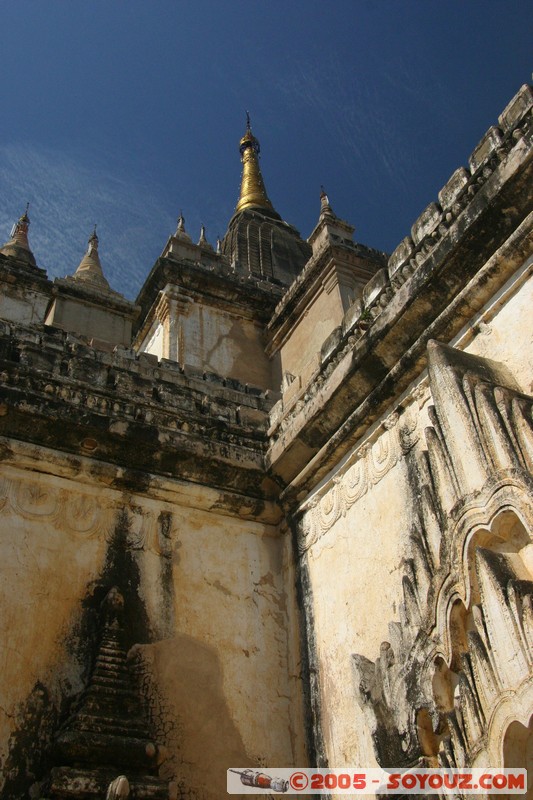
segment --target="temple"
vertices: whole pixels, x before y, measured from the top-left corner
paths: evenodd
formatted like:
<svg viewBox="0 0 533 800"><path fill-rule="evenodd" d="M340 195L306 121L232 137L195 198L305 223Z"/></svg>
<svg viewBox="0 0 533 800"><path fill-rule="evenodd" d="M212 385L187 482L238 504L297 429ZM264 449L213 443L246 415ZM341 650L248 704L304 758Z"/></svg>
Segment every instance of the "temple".
<svg viewBox="0 0 533 800"><path fill-rule="evenodd" d="M0 797L12 800L112 800L214 800L225 794L228 768L331 767L523 767L531 771L527 798L533 798L533 224L533 88L524 85L390 255L357 241L353 225L335 215L335 198L317 192L317 224L305 240L270 201L249 116L239 147L242 169L241 190L225 236L213 247L204 228L193 238L182 213L133 303L110 285L105 245L93 228L85 253L66 277L50 280L31 248L31 209L26 208L0 252L0 438L1 576Z"/></svg>

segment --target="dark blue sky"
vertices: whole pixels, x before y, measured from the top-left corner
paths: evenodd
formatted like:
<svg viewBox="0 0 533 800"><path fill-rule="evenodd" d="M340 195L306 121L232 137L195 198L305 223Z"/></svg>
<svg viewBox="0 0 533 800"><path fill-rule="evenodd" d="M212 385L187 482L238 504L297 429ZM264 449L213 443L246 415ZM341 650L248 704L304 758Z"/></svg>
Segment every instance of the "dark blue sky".
<svg viewBox="0 0 533 800"><path fill-rule="evenodd" d="M103 267L113 287L133 298L173 229L182 208L189 233L196 239L203 222L211 242L224 233L237 199L240 179L238 141L244 130L245 108L250 110L253 128L262 145L262 169L269 195L278 212L307 238L318 218L320 184L324 184L335 212L356 226L356 240L390 252L458 165L465 164L471 151L522 83L532 80L533 15L530 2L481 0L329 0L271 0L267 2L232 0L24 0L2 0L2 55L0 159L0 239L7 240L12 222L30 200L31 243L38 262L53 278L76 270L93 223L97 221Z"/></svg>

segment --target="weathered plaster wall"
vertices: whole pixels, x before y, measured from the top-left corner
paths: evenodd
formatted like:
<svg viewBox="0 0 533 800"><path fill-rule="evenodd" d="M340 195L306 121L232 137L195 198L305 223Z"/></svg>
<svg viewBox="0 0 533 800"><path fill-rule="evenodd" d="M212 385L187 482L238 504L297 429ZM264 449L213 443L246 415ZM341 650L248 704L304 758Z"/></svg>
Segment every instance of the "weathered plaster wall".
<svg viewBox="0 0 533 800"><path fill-rule="evenodd" d="M288 372L296 376L301 376L308 361L316 356L326 338L339 323L343 315L343 307L338 282L334 285L320 291L311 304L302 314L291 333L290 337L285 341L281 349L281 361L283 374Z"/></svg>
<svg viewBox="0 0 533 800"><path fill-rule="evenodd" d="M50 325L91 338L97 338L118 345L130 345L132 322L130 317L115 313L108 308L98 306L92 303L80 301L69 297L56 297L47 315L45 322Z"/></svg>
<svg viewBox="0 0 533 800"><path fill-rule="evenodd" d="M2 285L0 292L0 318L6 320L14 320L23 324L38 324L42 322L44 318L49 299L48 295L40 292L28 290L27 287L21 288L10 285L7 289Z"/></svg>
<svg viewBox="0 0 533 800"><path fill-rule="evenodd" d="M180 314L175 318L168 319L151 330L149 340L140 345L140 352L155 353L158 357L177 358L180 364L186 364L203 371L208 371L246 383L264 388L272 388L271 366L264 352L263 333L260 325L250 319L235 315L220 309L196 303L189 303L186 314ZM167 325L166 337L161 334L164 325Z"/></svg>
<svg viewBox="0 0 533 800"><path fill-rule="evenodd" d="M358 652L373 658L381 642L389 638L388 623L397 617L401 596L402 560L407 542L407 534L413 523L413 498L409 489L408 469L398 444L398 423L392 429L383 431L346 469L341 469L325 492L304 514L301 527L308 532L308 549L301 557L307 559L313 602L323 733L329 764L337 766L348 765L377 766L364 714L356 700L351 655Z"/></svg>
<svg viewBox="0 0 533 800"><path fill-rule="evenodd" d="M189 315L183 319L183 362L201 369L207 369L222 375L235 378L243 382L266 388L271 388L270 366L264 352L261 328L251 320L235 316L223 311L198 304L194 304Z"/></svg>
<svg viewBox="0 0 533 800"><path fill-rule="evenodd" d="M77 476L56 452L25 450L26 455L5 450L0 490L1 520L2 664L0 750L9 797L29 787L23 773L44 771L48 762L31 764L36 740L46 745L75 695L85 684L98 636L98 607L109 586L117 584L125 596L128 642L157 738L168 748L169 758L162 767L164 777L181 779L198 796L213 797L225 792L225 771L229 766L302 763L304 756L296 627L287 617L295 612L286 541L274 526L232 517L213 508L216 493L195 486L187 502L187 491L168 483L162 493L119 492L90 477L95 468L89 460L77 460Z"/></svg>
<svg viewBox="0 0 533 800"><path fill-rule="evenodd" d="M530 393L533 387L533 326L531 322L531 310L533 306L533 257L526 261L516 273L472 321L464 336L465 342L464 348L467 352L504 363L509 369L524 393ZM458 337L460 342L463 337Z"/></svg>
<svg viewBox="0 0 533 800"><path fill-rule="evenodd" d="M164 339L164 326L160 322L156 321L151 327L146 338L146 343L140 352L146 352L157 356L158 359L164 358L168 358L169 354L165 352Z"/></svg>

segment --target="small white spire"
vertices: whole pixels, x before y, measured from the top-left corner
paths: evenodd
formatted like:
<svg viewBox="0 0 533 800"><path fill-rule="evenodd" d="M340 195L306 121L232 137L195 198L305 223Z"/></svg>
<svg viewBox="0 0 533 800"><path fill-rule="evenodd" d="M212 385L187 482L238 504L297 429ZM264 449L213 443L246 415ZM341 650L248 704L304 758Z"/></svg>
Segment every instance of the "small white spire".
<svg viewBox="0 0 533 800"><path fill-rule="evenodd" d="M30 221L28 214L29 206L28 202L24 213L13 226L10 238L6 244L0 249L0 253L9 256L17 258L18 260L25 261L33 266L36 264L35 259L29 245L28 236L28 232Z"/></svg>
<svg viewBox="0 0 533 800"><path fill-rule="evenodd" d="M93 231L88 240L88 245L87 250L80 263L73 277L74 279L86 281L101 289L109 290L110 287L103 273L98 250L99 240L96 231L96 225L95 223Z"/></svg>
<svg viewBox="0 0 533 800"><path fill-rule="evenodd" d="M177 227L175 237L186 241L191 242L190 236L186 233L185 226L185 220L181 211L177 223Z"/></svg>
<svg viewBox="0 0 533 800"><path fill-rule="evenodd" d="M212 245L207 241L205 233L206 231L204 224L201 227L200 237L198 242L198 246L212 251L213 249Z"/></svg>
<svg viewBox="0 0 533 800"><path fill-rule="evenodd" d="M320 197L321 205L320 216L329 216L334 218L335 215L331 207L328 196L323 186L321 186L321 190Z"/></svg>

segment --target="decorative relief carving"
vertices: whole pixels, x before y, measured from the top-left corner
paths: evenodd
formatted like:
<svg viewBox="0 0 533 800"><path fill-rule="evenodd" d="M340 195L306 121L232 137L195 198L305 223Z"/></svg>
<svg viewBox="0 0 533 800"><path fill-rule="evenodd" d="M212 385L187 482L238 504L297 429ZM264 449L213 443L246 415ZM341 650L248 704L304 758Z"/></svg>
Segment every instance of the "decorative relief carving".
<svg viewBox="0 0 533 800"><path fill-rule="evenodd" d="M154 513L145 511L144 509L138 506L128 508L129 527L126 541L128 548L135 550L152 550L156 548L155 535L155 522Z"/></svg>
<svg viewBox="0 0 533 800"><path fill-rule="evenodd" d="M0 480L0 508L10 507L15 514L27 520L49 522L67 532L92 536L107 530L109 523L109 509L103 505L100 499L90 494L80 494L78 488L75 494L62 487L49 486L30 478L12 478L5 477Z"/></svg>
<svg viewBox="0 0 533 800"><path fill-rule="evenodd" d="M18 517L33 522L49 523L62 532L87 537L102 537L109 541L114 533L117 514L123 511L127 516L127 532L124 544L128 549L150 551L167 559L172 549L172 515L160 509L147 508L136 504L124 505L124 497L117 492L116 498L108 497L103 500L101 495L88 492L82 493L78 485L75 492L64 486L39 482L30 476L0 476L0 509L10 510ZM157 515L162 521L157 524Z"/></svg>
<svg viewBox="0 0 533 800"><path fill-rule="evenodd" d="M533 685L533 604L533 582L515 573L512 557L479 547L476 551L475 566L481 601L472 607L472 620L468 634L468 652L463 654L454 701L454 706L449 715L450 726L449 739L438 758L444 766L468 766L482 749L489 749L489 722L503 700L508 707L511 695L522 694L524 686ZM521 709L518 705L514 714L520 714Z"/></svg>
<svg viewBox="0 0 533 800"><path fill-rule="evenodd" d="M409 535L408 558L404 561L403 600L399 609L399 621L389 625L391 643L382 643L381 654L374 663L360 655L353 655L354 674L362 707L370 721L379 762L385 766L394 752L395 765L471 766L480 758L486 763L500 763L505 726L524 715L520 698L533 696L533 568L530 557L533 526L532 483L533 398L523 395L502 366L437 343L429 343L429 373L434 404L428 411L432 426L426 430L427 451L414 453L413 490L419 499L420 519ZM394 750L401 741L403 753ZM526 723L533 709L530 702Z"/></svg>
<svg viewBox="0 0 533 800"><path fill-rule="evenodd" d="M420 437L416 404L412 404L401 416L398 412L394 412L385 419L371 442L367 442L354 453L343 467L305 507L307 535L299 544L300 552L305 552L311 547L373 486L382 480L389 471L398 463L405 453L412 449Z"/></svg>
<svg viewBox="0 0 533 800"><path fill-rule="evenodd" d="M90 534L96 532L99 526L102 509L96 498L86 495L81 495L73 496L67 495L64 505L63 513L66 524L69 529L77 533Z"/></svg>
<svg viewBox="0 0 533 800"><path fill-rule="evenodd" d="M40 483L29 481L22 482L9 482L8 496L12 507L15 512L25 518L37 517L50 520L55 518L59 509L59 495L54 491L44 486Z"/></svg>

